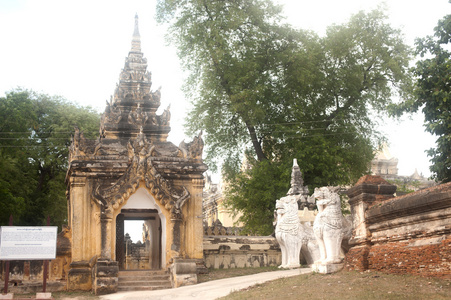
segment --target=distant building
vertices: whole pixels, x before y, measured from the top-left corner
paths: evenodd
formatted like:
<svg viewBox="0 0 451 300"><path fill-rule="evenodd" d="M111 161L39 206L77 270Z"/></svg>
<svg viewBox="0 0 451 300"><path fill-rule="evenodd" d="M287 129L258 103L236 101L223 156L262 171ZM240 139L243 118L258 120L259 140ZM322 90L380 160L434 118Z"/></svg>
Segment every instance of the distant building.
<svg viewBox="0 0 451 300"><path fill-rule="evenodd" d="M382 149L376 153L375 157L371 163L371 173L374 175L378 175L386 179L390 177L397 176L398 174L398 169L397 167L398 163L398 159L393 157L390 153L387 146L385 144Z"/></svg>
<svg viewBox="0 0 451 300"><path fill-rule="evenodd" d="M204 226L213 226L215 222L219 221L224 227L240 227L243 225L238 221L239 215L235 216L225 207L224 202L223 192L221 184L216 183L212 183L211 176L207 175L205 179L205 185L203 193L203 216Z"/></svg>
<svg viewBox="0 0 451 300"><path fill-rule="evenodd" d="M418 173L417 169L415 167L415 172L409 176L402 175L398 175L398 159L392 156L388 148L385 144L382 149L376 153L374 158L371 163L371 174L380 176L391 183L398 186L398 194L401 192L406 192L415 191L429 187L433 186L437 183L429 179Z"/></svg>

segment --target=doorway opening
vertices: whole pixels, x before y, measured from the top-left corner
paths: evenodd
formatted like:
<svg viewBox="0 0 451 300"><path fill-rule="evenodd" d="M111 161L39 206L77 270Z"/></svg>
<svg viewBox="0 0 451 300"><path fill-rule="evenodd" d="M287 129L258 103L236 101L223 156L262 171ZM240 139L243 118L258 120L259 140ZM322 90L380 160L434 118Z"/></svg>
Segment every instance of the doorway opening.
<svg viewBox="0 0 451 300"><path fill-rule="evenodd" d="M122 209L120 214L116 217L116 260L118 261L120 270L157 269L161 269L162 254L162 231L161 220L157 210L153 209Z"/></svg>

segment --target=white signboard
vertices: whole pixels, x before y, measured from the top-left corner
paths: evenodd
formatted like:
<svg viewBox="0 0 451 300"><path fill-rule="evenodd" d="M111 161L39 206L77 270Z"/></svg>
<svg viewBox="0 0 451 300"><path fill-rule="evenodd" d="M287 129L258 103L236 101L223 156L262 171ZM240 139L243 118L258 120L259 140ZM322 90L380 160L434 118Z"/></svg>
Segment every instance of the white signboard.
<svg viewBox="0 0 451 300"><path fill-rule="evenodd" d="M0 260L44 260L55 259L56 255L57 229L57 226L35 227L13 226L0 226Z"/></svg>

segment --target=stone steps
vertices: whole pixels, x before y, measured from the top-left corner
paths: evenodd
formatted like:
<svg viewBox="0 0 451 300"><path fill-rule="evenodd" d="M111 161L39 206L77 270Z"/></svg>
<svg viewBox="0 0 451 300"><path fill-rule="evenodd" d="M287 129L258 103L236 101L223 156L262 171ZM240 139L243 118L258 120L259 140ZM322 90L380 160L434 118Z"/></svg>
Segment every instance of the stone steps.
<svg viewBox="0 0 451 300"><path fill-rule="evenodd" d="M164 270L123 270L119 271L118 275L122 277L135 276L144 276L163 275L168 275L168 272Z"/></svg>
<svg viewBox="0 0 451 300"><path fill-rule="evenodd" d="M118 278L118 291L136 291L153 290L173 288L170 280L170 276L168 272L163 270L158 270L154 271L148 270L133 270L129 271L119 271Z"/></svg>
<svg viewBox="0 0 451 300"><path fill-rule="evenodd" d="M169 275L155 275L153 276L131 276L123 277L119 276L118 281L121 282L129 282L148 281L149 279L154 280L165 281L168 279Z"/></svg>

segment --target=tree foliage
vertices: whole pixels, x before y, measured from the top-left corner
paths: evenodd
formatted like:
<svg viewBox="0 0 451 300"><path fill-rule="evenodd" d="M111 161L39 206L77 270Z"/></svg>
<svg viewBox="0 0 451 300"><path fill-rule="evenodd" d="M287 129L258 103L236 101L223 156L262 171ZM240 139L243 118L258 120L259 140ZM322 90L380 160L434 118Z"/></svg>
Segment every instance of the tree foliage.
<svg viewBox="0 0 451 300"><path fill-rule="evenodd" d="M71 134L76 126L85 131L85 135L92 137L98 132L99 120L99 114L89 108L85 108L72 104L60 97L50 96L20 89L7 92L5 97L0 97L0 208L0 224L6 225L10 214L14 215L14 225L44 225L46 216L50 215L52 224L61 225L65 222L67 217L65 175L67 170L68 148L70 144Z"/></svg>
<svg viewBox="0 0 451 300"><path fill-rule="evenodd" d="M434 36L429 36L422 38L416 40L416 52L422 59L417 62L414 72L417 78L415 92L416 97L403 102L395 109L395 113L400 114L403 112L413 112L418 111L421 107L425 120L425 126L427 131L437 136L436 147L428 150L428 155L432 164L430 168L436 180L444 182L451 182L451 52L449 51L451 42L451 15L448 15L438 22Z"/></svg>
<svg viewBox="0 0 451 300"><path fill-rule="evenodd" d="M387 24L387 19L382 10L355 14L346 24L330 26L323 38L309 31L295 29L282 23L281 8L268 0L208 1L199 0L169 1L160 0L158 4L158 14L160 22L169 22L171 26L169 37L176 44L183 66L191 73L184 87L194 106L186 122L190 134L204 129L206 144L208 148L206 161L210 164L216 159L223 159L223 166L229 187L229 202L233 208L241 211L248 226L255 232L267 233L276 199L288 191L289 175L293 158L297 158L306 183L312 186L348 184L366 172L379 136L374 129L374 120L378 113L383 112L395 93L408 93L411 82L408 70L410 50L403 42L401 33ZM239 170L244 151L252 168L245 175Z"/></svg>

